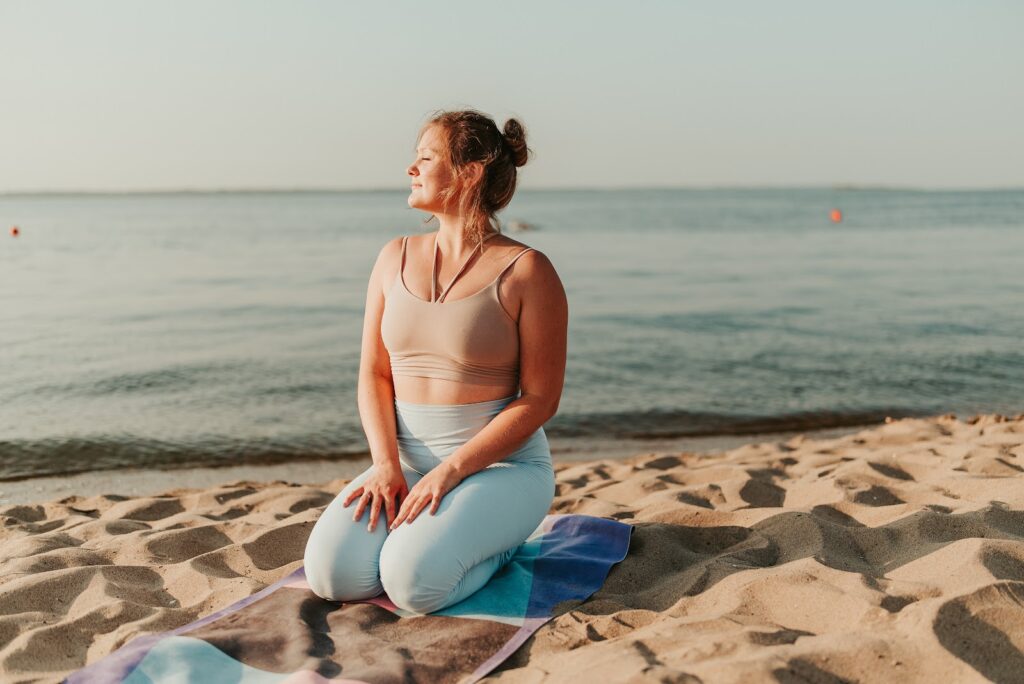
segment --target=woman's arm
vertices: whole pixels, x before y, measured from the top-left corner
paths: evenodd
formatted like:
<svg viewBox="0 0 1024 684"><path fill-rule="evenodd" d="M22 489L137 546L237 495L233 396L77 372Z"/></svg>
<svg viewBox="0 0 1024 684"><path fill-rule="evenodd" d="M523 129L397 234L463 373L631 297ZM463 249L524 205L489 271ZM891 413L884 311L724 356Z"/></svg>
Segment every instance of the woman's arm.
<svg viewBox="0 0 1024 684"><path fill-rule="evenodd" d="M481 430L445 460L462 479L506 457L556 414L563 389L567 350L568 304L564 288L554 267L546 255L534 250L519 259L516 279L523 284L519 316L520 380L520 397L511 402Z"/></svg>
<svg viewBox="0 0 1024 684"><path fill-rule="evenodd" d="M367 438L374 465L399 467L399 458L397 446L397 432L394 404L395 395L389 357L381 337L381 320L384 308L384 283L388 281L387 275L392 273L400 253L401 237L390 241L380 250L369 280L363 324L357 394L358 407L362 425Z"/></svg>

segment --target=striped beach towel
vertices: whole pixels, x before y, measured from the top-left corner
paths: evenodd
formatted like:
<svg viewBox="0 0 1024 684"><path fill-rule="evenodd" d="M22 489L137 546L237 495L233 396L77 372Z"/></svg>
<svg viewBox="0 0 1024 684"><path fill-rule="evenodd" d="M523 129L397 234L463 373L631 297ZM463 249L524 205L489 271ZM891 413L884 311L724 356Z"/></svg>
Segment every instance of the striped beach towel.
<svg viewBox="0 0 1024 684"><path fill-rule="evenodd" d="M185 683L304 684L410 681L439 682L476 682L506 660L544 623L590 597L602 585L612 566L626 557L632 526L616 521L580 515L549 515L506 565L482 589L458 604L429 615L414 615L399 609L384 595L363 601L341 604L320 599L308 588L302 568L255 594L195 622L164 633L138 637L110 655L72 674L65 681L69 684L92 682L139 684Z"/></svg>

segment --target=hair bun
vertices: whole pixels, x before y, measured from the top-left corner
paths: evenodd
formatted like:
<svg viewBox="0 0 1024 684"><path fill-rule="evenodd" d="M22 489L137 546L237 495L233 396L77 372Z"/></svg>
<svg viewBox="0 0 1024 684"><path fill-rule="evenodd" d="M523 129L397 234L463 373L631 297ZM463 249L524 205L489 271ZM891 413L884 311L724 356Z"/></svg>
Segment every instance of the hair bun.
<svg viewBox="0 0 1024 684"><path fill-rule="evenodd" d="M515 167L520 167L526 164L528 160L530 152L526 143L526 132L522 125L515 119L510 119L505 123L503 133L505 142L511 151Z"/></svg>

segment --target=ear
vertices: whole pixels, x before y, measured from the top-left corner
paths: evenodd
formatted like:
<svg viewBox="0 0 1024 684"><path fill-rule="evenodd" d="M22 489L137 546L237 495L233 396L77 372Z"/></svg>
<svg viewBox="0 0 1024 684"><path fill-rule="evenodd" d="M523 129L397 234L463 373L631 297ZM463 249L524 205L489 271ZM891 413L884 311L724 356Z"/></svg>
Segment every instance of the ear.
<svg viewBox="0 0 1024 684"><path fill-rule="evenodd" d="M478 184L482 179L484 172L484 166L482 162L476 161L466 164L467 181L472 187Z"/></svg>

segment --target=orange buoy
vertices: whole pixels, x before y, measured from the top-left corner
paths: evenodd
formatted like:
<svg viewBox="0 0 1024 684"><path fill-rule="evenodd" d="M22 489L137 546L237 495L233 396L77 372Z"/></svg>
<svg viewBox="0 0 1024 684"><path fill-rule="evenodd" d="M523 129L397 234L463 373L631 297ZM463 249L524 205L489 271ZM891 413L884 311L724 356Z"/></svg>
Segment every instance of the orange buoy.
<svg viewBox="0 0 1024 684"><path fill-rule="evenodd" d="M830 218L833 223L838 223L842 221L843 217L842 212L837 208L833 208L830 213Z"/></svg>
<svg viewBox="0 0 1024 684"><path fill-rule="evenodd" d="M10 235L13 237L18 237L20 233L20 230L18 226L12 226L10 229Z"/></svg>

